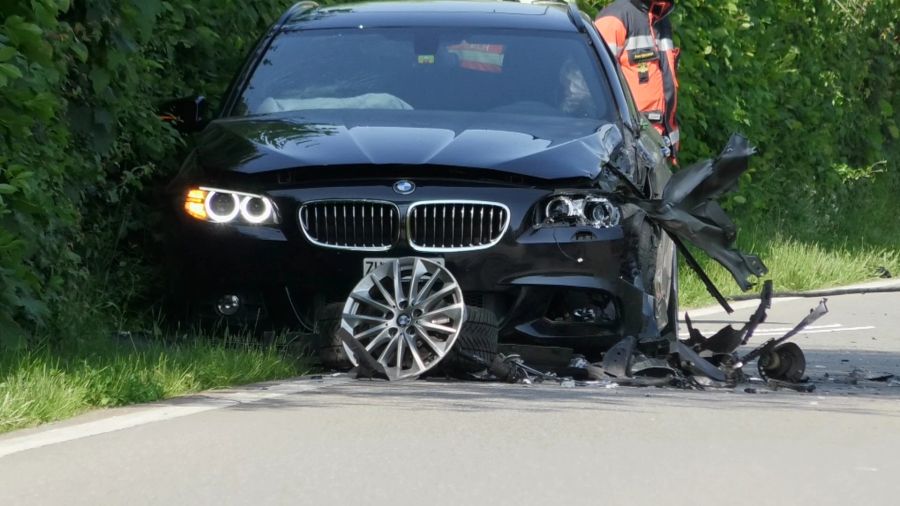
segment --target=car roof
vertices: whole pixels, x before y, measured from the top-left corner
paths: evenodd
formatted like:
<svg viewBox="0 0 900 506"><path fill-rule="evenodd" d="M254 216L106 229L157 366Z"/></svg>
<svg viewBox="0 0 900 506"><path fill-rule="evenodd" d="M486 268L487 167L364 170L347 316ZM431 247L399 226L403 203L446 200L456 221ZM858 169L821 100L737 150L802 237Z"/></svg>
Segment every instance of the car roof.
<svg viewBox="0 0 900 506"><path fill-rule="evenodd" d="M565 2L559 1L539 1L523 2L492 0L480 1L474 0L402 1L372 2L319 7L311 2L300 2L286 14L282 28L288 30L299 29L426 26L435 27L501 28L560 31L578 31Z"/></svg>

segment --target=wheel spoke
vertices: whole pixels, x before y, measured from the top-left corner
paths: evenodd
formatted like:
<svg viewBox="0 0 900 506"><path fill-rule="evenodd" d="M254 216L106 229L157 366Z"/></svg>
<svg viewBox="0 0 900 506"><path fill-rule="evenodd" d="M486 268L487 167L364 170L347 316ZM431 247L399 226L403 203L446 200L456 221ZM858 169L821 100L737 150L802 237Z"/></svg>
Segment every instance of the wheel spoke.
<svg viewBox="0 0 900 506"><path fill-rule="evenodd" d="M400 278L400 268L399 261L392 261L393 272L394 294L395 301L398 305L398 308L404 297L403 298L402 284Z"/></svg>
<svg viewBox="0 0 900 506"><path fill-rule="evenodd" d="M386 367L390 367L386 360L390 353L395 347L398 341L397 337L391 338L391 340L378 357L377 361Z"/></svg>
<svg viewBox="0 0 900 506"><path fill-rule="evenodd" d="M418 324L425 328L436 331L441 332L448 334L453 334L457 332L457 330L451 327L446 326L425 321L422 321Z"/></svg>
<svg viewBox="0 0 900 506"><path fill-rule="evenodd" d="M415 300L411 300L411 304L419 305L421 298L429 293L433 287L439 276L438 275L439 272L431 272L430 278L428 280L425 285L421 290Z"/></svg>
<svg viewBox="0 0 900 506"><path fill-rule="evenodd" d="M451 282L446 285L438 291L431 295L426 299L417 305L424 309L431 305L434 302L441 299L441 298L454 291L459 287L455 282Z"/></svg>
<svg viewBox="0 0 900 506"><path fill-rule="evenodd" d="M397 303L394 299L388 292L377 277L371 273L370 278L374 285L385 299L389 305L396 307Z"/></svg>
<svg viewBox="0 0 900 506"><path fill-rule="evenodd" d="M388 329L389 325L387 322L374 326L356 334L353 334L353 338L357 340L361 340L366 338L370 336L375 333L384 332Z"/></svg>
<svg viewBox="0 0 900 506"><path fill-rule="evenodd" d="M462 303L456 303L451 305L432 310L429 312L422 315L419 319L425 319L440 315L444 315L451 312L460 312L465 305Z"/></svg>
<svg viewBox="0 0 900 506"><path fill-rule="evenodd" d="M375 348L386 341L389 341L390 339L387 328L385 328L375 337L366 345L366 350L370 352Z"/></svg>
<svg viewBox="0 0 900 506"><path fill-rule="evenodd" d="M418 285L420 278L419 270L422 265L422 261L417 257L414 261L412 269L412 273L410 277L410 285L408 293L408 298L411 304L416 300L417 296Z"/></svg>
<svg viewBox="0 0 900 506"><path fill-rule="evenodd" d="M426 331L422 329L419 325L414 325L415 328L420 339L421 339L436 353L438 357L443 357L446 352L446 344L436 342L430 337Z"/></svg>
<svg viewBox="0 0 900 506"><path fill-rule="evenodd" d="M369 297L367 293L361 292L355 292L350 295L353 299L370 306L378 309L383 312L390 314L393 312L393 308L387 305L381 303Z"/></svg>
<svg viewBox="0 0 900 506"><path fill-rule="evenodd" d="M384 318L372 316L352 314L348 313L344 313L342 316L346 319L359 321L381 323L386 323L390 320Z"/></svg>
<svg viewBox="0 0 900 506"><path fill-rule="evenodd" d="M399 335L396 341L397 342L396 349L396 355L395 359L396 365L398 372L402 370L403 366L403 351L405 347L406 342L405 335Z"/></svg>
<svg viewBox="0 0 900 506"><path fill-rule="evenodd" d="M426 369L426 367L415 345L415 338L406 334L407 349L408 348L412 356L414 361L418 367L420 371Z"/></svg>

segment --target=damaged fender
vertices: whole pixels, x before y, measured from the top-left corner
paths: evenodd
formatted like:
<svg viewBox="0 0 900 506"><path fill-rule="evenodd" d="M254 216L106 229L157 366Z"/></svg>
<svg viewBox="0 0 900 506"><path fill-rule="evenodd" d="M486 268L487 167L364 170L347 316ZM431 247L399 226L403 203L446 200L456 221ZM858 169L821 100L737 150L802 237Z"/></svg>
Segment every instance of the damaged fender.
<svg viewBox="0 0 900 506"><path fill-rule="evenodd" d="M735 134L717 158L696 163L674 174L666 186L660 199L629 199L626 203L636 206L673 236L696 245L728 270L744 292L752 287L751 277L763 275L769 271L758 257L738 251L732 246L737 236L736 227L716 200L736 188L739 178L748 168L748 158L756 152L745 137Z"/></svg>

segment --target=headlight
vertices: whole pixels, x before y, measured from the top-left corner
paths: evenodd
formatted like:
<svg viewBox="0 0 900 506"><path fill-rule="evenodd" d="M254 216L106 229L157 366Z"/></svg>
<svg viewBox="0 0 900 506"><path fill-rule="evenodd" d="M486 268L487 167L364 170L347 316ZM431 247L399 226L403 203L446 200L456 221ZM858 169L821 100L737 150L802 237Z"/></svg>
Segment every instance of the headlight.
<svg viewBox="0 0 900 506"><path fill-rule="evenodd" d="M546 219L552 222L556 222L565 221L572 217L576 216L577 211L574 202L568 196L558 196L549 200L545 207L545 213Z"/></svg>
<svg viewBox="0 0 900 506"><path fill-rule="evenodd" d="M618 208L607 199L602 197L592 196L584 198L583 205L583 216L590 224L598 228L606 228L614 226L618 224L620 220L620 214Z"/></svg>
<svg viewBox="0 0 900 506"><path fill-rule="evenodd" d="M546 200L545 204L538 208L542 211L537 218L537 226L558 225L587 225L599 228L606 228L618 225L620 218L620 212L617 206L605 197L594 195L567 195L555 195Z"/></svg>
<svg viewBox="0 0 900 506"><path fill-rule="evenodd" d="M252 194L220 189L204 187L189 189L185 198L184 207L187 214L200 220L218 223L259 224L274 224L278 222L274 204L268 197Z"/></svg>

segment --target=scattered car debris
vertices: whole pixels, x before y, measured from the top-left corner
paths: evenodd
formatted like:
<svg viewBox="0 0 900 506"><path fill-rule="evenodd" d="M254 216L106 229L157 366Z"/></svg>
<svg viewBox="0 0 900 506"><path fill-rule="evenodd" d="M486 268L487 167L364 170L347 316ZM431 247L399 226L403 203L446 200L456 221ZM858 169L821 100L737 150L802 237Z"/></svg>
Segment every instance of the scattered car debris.
<svg viewBox="0 0 900 506"><path fill-rule="evenodd" d="M805 383L794 382L769 379L766 384L771 390L788 389L805 393L810 393L816 390L815 384L807 382Z"/></svg>
<svg viewBox="0 0 900 506"><path fill-rule="evenodd" d="M619 386L652 387L671 386L681 388L734 388L740 384L755 381L773 390L787 389L799 392L813 392L816 386L805 376L806 360L801 348L788 340L828 312L825 298L795 326L781 337L769 339L742 355L738 350L749 342L756 328L765 321L772 297L772 283L766 280L760 295L760 304L745 324L738 329L729 324L708 338L693 326L689 314L684 314L689 334L687 339L674 342L667 357L647 356L641 349L637 337L626 336L608 350L599 362L591 363L583 355L571 354L566 365L554 369L542 370L531 366L517 353L496 353L490 361L483 354L464 349L455 351L470 362L481 366L482 371L466 378L484 381L497 381L527 385L546 382L554 382L565 388L596 386L615 388ZM390 378L380 363L357 340L347 337L344 342L358 364L351 374L359 378ZM855 383L863 378L887 383L895 378L889 374L872 376L861 372L847 376ZM744 368L756 360L759 377L746 375ZM744 393L758 393L757 387L746 387Z"/></svg>

